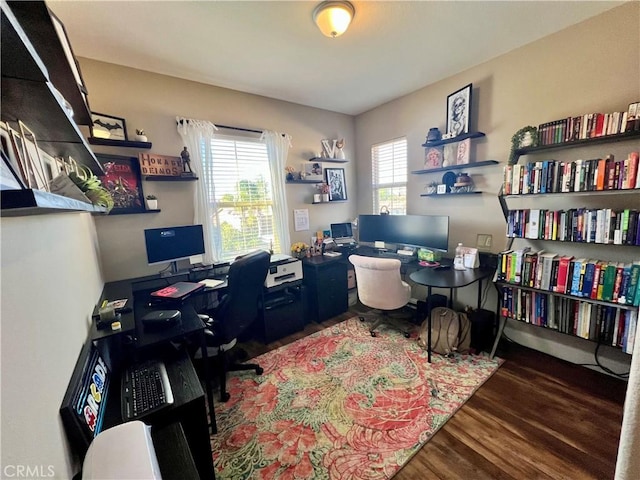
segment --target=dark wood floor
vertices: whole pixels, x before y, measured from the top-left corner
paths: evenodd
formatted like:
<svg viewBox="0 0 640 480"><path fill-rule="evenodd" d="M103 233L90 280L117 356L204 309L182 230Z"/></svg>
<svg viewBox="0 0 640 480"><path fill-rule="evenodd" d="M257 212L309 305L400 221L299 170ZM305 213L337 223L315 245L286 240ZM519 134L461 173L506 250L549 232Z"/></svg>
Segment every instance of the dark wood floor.
<svg viewBox="0 0 640 480"><path fill-rule="evenodd" d="M460 479L613 479L626 384L622 381L514 344L507 344L498 354L506 362L395 476L395 480ZM243 346L252 357L286 344L353 316L352 311L320 324L307 325L306 330L267 345L251 342Z"/></svg>

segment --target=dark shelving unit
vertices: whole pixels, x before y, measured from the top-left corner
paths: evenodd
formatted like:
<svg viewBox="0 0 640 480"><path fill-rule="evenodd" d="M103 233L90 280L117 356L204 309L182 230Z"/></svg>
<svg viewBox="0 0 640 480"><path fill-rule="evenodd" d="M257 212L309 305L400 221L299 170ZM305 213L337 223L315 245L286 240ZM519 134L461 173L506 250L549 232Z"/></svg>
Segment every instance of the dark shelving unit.
<svg viewBox="0 0 640 480"><path fill-rule="evenodd" d="M150 209L148 210L133 211L119 212L110 212L109 216L123 215L140 214L144 214L157 213L161 212L161 209Z"/></svg>
<svg viewBox="0 0 640 480"><path fill-rule="evenodd" d="M195 181L199 179L197 176L145 176L145 181L155 181L174 182Z"/></svg>
<svg viewBox="0 0 640 480"><path fill-rule="evenodd" d="M288 184L319 184L323 183L323 180L301 180L297 179L299 180L286 180L287 185Z"/></svg>
<svg viewBox="0 0 640 480"><path fill-rule="evenodd" d="M463 192L455 193L451 192L440 194L436 193L430 194L422 194L419 196L424 197L436 197L455 196L470 195L477 194L481 194L484 192L480 191L472 191L470 192Z"/></svg>
<svg viewBox="0 0 640 480"><path fill-rule="evenodd" d="M456 143L461 142L467 139L471 139L484 137L486 135L482 132L470 132L468 133L462 134L452 138L445 139L434 141L428 141L421 145L425 148L439 146L452 143Z"/></svg>
<svg viewBox="0 0 640 480"><path fill-rule="evenodd" d="M124 140L105 139L101 138L93 137L89 137L88 141L91 145L97 145L106 146L123 147L141 149L148 149L152 148L152 142L144 142Z"/></svg>
<svg viewBox="0 0 640 480"><path fill-rule="evenodd" d="M609 143L615 143L640 138L640 130L611 135L609 135L567 142L532 147L528 147L515 150L515 153L517 157L524 155L553 150L556 150L586 146Z"/></svg>
<svg viewBox="0 0 640 480"><path fill-rule="evenodd" d="M95 213L106 213L106 208L96 206L85 202L40 190L28 189L20 190L4 190L0 192L0 201L2 204L1 217L37 215L53 213L74 212L81 211Z"/></svg>
<svg viewBox="0 0 640 480"><path fill-rule="evenodd" d="M345 159L328 158L314 157L309 159L310 162L316 162L320 163L324 162L329 163L348 163L349 160Z"/></svg>
<svg viewBox="0 0 640 480"><path fill-rule="evenodd" d="M417 170L410 173L414 174L427 174L447 171L456 170L475 168L499 164L498 160L486 160L484 161L476 162L465 164L458 164L449 166L430 169Z"/></svg>

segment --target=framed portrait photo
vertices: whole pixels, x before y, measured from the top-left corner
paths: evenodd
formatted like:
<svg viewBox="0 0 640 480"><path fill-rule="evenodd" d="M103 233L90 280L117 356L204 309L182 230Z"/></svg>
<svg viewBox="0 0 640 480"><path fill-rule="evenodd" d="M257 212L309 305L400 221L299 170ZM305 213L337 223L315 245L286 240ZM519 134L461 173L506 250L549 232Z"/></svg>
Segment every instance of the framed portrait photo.
<svg viewBox="0 0 640 480"><path fill-rule="evenodd" d="M301 171L303 175L305 180L309 180L321 182L323 181L323 170L322 163L318 162L303 162Z"/></svg>
<svg viewBox="0 0 640 480"><path fill-rule="evenodd" d="M344 168L325 168L326 182L329 186L329 201L340 201L347 200L347 195Z"/></svg>
<svg viewBox="0 0 640 480"><path fill-rule="evenodd" d="M447 136L454 137L465 133L469 133L470 127L471 106L472 96L472 83L453 93L447 97Z"/></svg>
<svg viewBox="0 0 640 480"><path fill-rule="evenodd" d="M126 124L124 118L117 117L110 115L94 112L91 113L92 121L92 135L93 137L117 140L127 140Z"/></svg>
<svg viewBox="0 0 640 480"><path fill-rule="evenodd" d="M114 202L114 207L109 214L111 215L115 214L138 213L146 211L145 207L139 163L137 157L129 157L112 155L96 154L96 158L103 168L105 174L99 177L104 187L110 192Z"/></svg>

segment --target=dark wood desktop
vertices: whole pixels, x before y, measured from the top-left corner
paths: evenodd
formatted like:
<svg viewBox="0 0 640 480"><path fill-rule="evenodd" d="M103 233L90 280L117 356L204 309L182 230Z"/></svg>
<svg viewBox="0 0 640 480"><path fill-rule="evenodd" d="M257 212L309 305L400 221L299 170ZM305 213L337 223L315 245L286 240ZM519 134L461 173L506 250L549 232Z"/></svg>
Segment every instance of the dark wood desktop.
<svg viewBox="0 0 640 480"><path fill-rule="evenodd" d="M164 278L157 275L107 283L99 302L128 299L117 320L122 324L120 329L112 330L110 324L99 328L96 319L90 329L89 338L94 341L116 367L111 397L108 402L105 419L105 428L122 423L120 408L119 373L131 362L153 358L159 358L165 363L174 395L174 404L141 419L153 427L154 445L157 436L160 445L159 461L165 472L170 472L177 467L167 467L174 461L185 473L179 478L215 478L210 441L210 431L216 433L215 415L212 390L208 367L204 328L204 324L196 312L206 309L217 302L218 293L226 287L226 282L213 289L205 288L179 300L165 301L152 300L150 293L178 281L187 281L194 278L187 274ZM175 309L182 313L179 321L161 328L146 328L141 320L149 311ZM204 360L203 365L206 393L202 387L191 360L185 351L175 347L186 342L200 346ZM165 437L179 439L180 431L184 433L186 443L176 445L176 449L169 448ZM196 466L197 476L189 476L189 464ZM168 455L173 458L160 460L161 455ZM187 451L193 459L188 459Z"/></svg>

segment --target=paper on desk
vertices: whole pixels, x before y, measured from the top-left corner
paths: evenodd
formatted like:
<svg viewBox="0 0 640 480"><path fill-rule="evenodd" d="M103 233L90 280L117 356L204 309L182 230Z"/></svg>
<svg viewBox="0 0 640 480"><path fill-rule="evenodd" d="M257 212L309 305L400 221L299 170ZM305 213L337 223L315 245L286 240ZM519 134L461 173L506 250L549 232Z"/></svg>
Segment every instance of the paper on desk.
<svg viewBox="0 0 640 480"><path fill-rule="evenodd" d="M199 283L203 284L208 288L213 288L220 285L224 283L224 281L223 280L211 279L203 279L205 280L200 280Z"/></svg>

